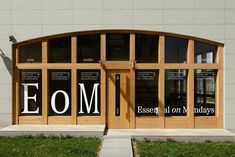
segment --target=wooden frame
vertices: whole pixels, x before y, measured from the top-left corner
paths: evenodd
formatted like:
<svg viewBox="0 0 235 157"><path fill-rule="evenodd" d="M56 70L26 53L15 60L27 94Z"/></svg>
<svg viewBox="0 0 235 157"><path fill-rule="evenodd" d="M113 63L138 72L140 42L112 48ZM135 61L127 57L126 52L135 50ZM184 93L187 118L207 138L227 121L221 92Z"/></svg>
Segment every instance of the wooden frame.
<svg viewBox="0 0 235 157"><path fill-rule="evenodd" d="M107 108L107 97L110 93L107 93L107 71L114 70L129 70L131 83L130 84L130 128L223 128L223 112L224 86L223 82L224 78L224 45L221 43L195 37L169 33L165 32L159 32L135 30L99 30L95 31L74 32L49 36L33 39L13 44L13 92L13 124L72 124L76 125L85 124L106 124L108 115ZM159 70L158 92L159 104L159 115L150 117L146 116L140 117L135 116L135 69L155 69ZM77 116L77 88L75 88L77 83L77 69L95 69L100 70L101 98L101 116ZM48 69L67 69L71 70L71 116L48 116ZM164 87L166 69L185 69L188 71L187 82L187 116L180 116L165 117L164 113L165 85ZM205 116L194 117L194 85L194 71L197 69L213 69L217 70L216 85L216 115L209 117ZM20 70L24 69L42 69L42 116L20 116ZM130 33L130 61L106 61L106 33ZM159 36L158 47L158 59L157 63L135 63L135 34L137 33L157 35ZM77 63L77 39L79 35L88 34L93 35L91 34L100 34L100 59L99 63ZM171 36L188 39L187 58L187 63L182 64L174 63L165 63L164 56L165 36ZM48 63L48 39L64 37L69 35L71 38L71 63ZM217 45L216 62L212 64L198 64L194 63L194 41L199 41L205 43ZM19 58L20 46L29 44L35 42L42 42L42 63L35 63L31 64L25 63L20 63Z"/></svg>

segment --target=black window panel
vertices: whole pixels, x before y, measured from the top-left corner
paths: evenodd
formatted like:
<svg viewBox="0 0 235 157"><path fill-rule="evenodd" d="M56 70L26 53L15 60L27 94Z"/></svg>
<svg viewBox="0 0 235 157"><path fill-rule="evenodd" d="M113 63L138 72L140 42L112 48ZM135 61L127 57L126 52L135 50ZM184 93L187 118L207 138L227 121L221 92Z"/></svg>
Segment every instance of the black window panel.
<svg viewBox="0 0 235 157"><path fill-rule="evenodd" d="M136 34L135 39L135 52L136 61L140 63L154 63L158 62L158 46L159 36L155 35L148 35L140 34Z"/></svg>
<svg viewBox="0 0 235 157"><path fill-rule="evenodd" d="M187 114L187 71L185 70L165 70L165 116L186 116Z"/></svg>
<svg viewBox="0 0 235 157"><path fill-rule="evenodd" d="M21 80L19 81L21 82L20 89L21 90L20 97L21 95L20 100L21 103L20 108L20 115L25 115L23 116L32 115L42 115L42 79L41 70L21 70L20 75ZM36 95L36 101L35 101L32 99L28 99L28 111L36 111L38 107L39 109L39 113L22 113L24 109L24 90L23 83L26 84L31 84L38 83L38 89L34 86L28 86L28 97L32 97Z"/></svg>
<svg viewBox="0 0 235 157"><path fill-rule="evenodd" d="M100 59L100 34L97 34L93 35L79 35L77 38L77 62L80 63L97 63Z"/></svg>
<svg viewBox="0 0 235 157"><path fill-rule="evenodd" d="M216 79L217 71L215 70L195 70L195 74L194 83L195 83L194 90L195 88L194 96L195 100L194 101L194 115L197 116L215 116L215 97L216 83Z"/></svg>
<svg viewBox="0 0 235 157"><path fill-rule="evenodd" d="M135 114L138 116L154 116L158 115L158 70L136 70L135 81Z"/></svg>
<svg viewBox="0 0 235 157"><path fill-rule="evenodd" d="M120 90L121 92L120 87L120 81L121 77L120 79L120 74L116 74L115 77L115 85L116 83L115 88L116 86L115 91L116 89L115 93L116 97L114 98L116 98L115 107L115 116L120 116L120 110L121 112L120 107Z"/></svg>
<svg viewBox="0 0 235 157"><path fill-rule="evenodd" d="M106 34L106 58L107 60L116 61L128 61L129 59L129 49L130 35L128 34Z"/></svg>
<svg viewBox="0 0 235 157"><path fill-rule="evenodd" d="M25 45L20 46L20 56L19 56L21 64L22 63L41 63L42 61L42 43L40 42L36 42L38 43L32 43Z"/></svg>
<svg viewBox="0 0 235 157"><path fill-rule="evenodd" d="M51 39L49 40L48 55L48 62L51 63L70 63L71 61L71 37L64 37L66 38L61 38Z"/></svg>
<svg viewBox="0 0 235 157"><path fill-rule="evenodd" d="M209 44L196 41L195 42L195 50L194 48L195 54L195 63L215 63L215 58L217 50L217 46Z"/></svg>
<svg viewBox="0 0 235 157"><path fill-rule="evenodd" d="M71 115L71 71L69 70L49 70L49 95L48 104L50 104L49 107L49 116L51 116L56 115L56 116L60 115L64 116L65 115ZM62 90L62 91L66 92L69 98L69 107L65 113L59 114L54 111L53 110L51 104L51 99L53 94L58 90ZM61 112L64 110L65 106L65 98L64 94L60 92L60 93L57 94L55 98L55 107L57 111Z"/></svg>
<svg viewBox="0 0 235 157"><path fill-rule="evenodd" d="M99 116L101 112L100 109L100 70L78 70L77 73L77 85L78 83L77 92L77 98L78 116ZM81 92L81 88L79 84L83 84L85 89L87 98L88 104L90 104L92 94L95 84L99 84L97 88L98 96L97 94L98 101L97 105L97 109L99 113L95 113L95 93L93 96L92 104L91 109L89 114L88 111L86 107L86 103L85 101L84 94L82 99L80 96ZM80 107L80 103L82 100L82 111L85 113L78 113L81 111Z"/></svg>
<svg viewBox="0 0 235 157"><path fill-rule="evenodd" d="M165 63L186 63L187 56L187 52L188 40L186 39L173 37L167 36L165 36Z"/></svg>

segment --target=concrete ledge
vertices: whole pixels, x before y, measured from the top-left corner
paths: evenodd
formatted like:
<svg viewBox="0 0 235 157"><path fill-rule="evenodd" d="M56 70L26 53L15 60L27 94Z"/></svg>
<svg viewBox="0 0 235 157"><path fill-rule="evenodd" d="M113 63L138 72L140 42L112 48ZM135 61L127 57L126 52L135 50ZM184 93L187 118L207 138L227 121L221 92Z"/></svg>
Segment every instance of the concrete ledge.
<svg viewBox="0 0 235 157"><path fill-rule="evenodd" d="M0 136L11 136L30 135L35 136L39 135L52 136L50 135L57 136L67 136L82 137L80 136L87 137L103 137L104 132L105 128L105 125L14 125L6 127L0 129Z"/></svg>
<svg viewBox="0 0 235 157"><path fill-rule="evenodd" d="M146 139L151 140L163 140L172 139L176 141L195 142L213 141L223 142L228 141L235 141L235 136L231 137L227 136L133 136L134 139L142 140Z"/></svg>
<svg viewBox="0 0 235 157"><path fill-rule="evenodd" d="M179 141L198 141L198 142L207 140L216 141L235 141L235 133L229 131L224 129L109 129L106 137L104 138L118 138L116 137L122 138L126 137L138 139L144 139L146 138L152 140L160 140L173 139Z"/></svg>

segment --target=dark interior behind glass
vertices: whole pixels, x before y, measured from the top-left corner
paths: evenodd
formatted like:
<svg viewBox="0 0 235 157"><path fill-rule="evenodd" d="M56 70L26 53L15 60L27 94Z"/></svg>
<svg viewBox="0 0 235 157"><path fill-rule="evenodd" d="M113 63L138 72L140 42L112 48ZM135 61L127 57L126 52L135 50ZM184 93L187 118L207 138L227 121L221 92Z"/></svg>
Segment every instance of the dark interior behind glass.
<svg viewBox="0 0 235 157"><path fill-rule="evenodd" d="M187 114L187 71L185 70L180 70L176 69L178 70L165 70L165 116L186 116Z"/></svg>
<svg viewBox="0 0 235 157"><path fill-rule="evenodd" d="M194 115L197 116L214 116L215 114L215 99L216 81L216 77L217 73L216 70L195 70L194 89L195 89L194 96Z"/></svg>
<svg viewBox="0 0 235 157"><path fill-rule="evenodd" d="M195 55L195 63L215 63L215 58L217 50L217 47L214 45L209 44L196 41L195 42L195 49L194 47Z"/></svg>
<svg viewBox="0 0 235 157"><path fill-rule="evenodd" d="M186 63L187 57L187 52L188 40L186 39L173 37L167 36L165 36L165 63Z"/></svg>
<svg viewBox="0 0 235 157"><path fill-rule="evenodd" d="M49 115L71 115L71 71L69 70L49 70L49 97L48 104L50 104L49 107ZM68 110L64 113L62 114L58 114L52 110L51 103L51 99L53 94L57 91L61 91L61 90L67 93L70 103L69 101L69 106ZM61 112L64 110L65 106L65 97L63 93L61 92L60 92L56 95L55 100L55 106L57 110L57 111Z"/></svg>
<svg viewBox="0 0 235 157"><path fill-rule="evenodd" d="M129 49L130 43L129 45L130 35L128 34L106 34L106 58L107 60L116 61L128 61L129 59Z"/></svg>
<svg viewBox="0 0 235 157"><path fill-rule="evenodd" d="M23 63L41 63L42 61L42 43L40 42L36 42L38 43L32 43L24 45L23 44L20 48L20 62Z"/></svg>
<svg viewBox="0 0 235 157"><path fill-rule="evenodd" d="M71 61L71 37L64 37L66 38L62 38L50 39L48 43L48 62L51 63L70 63Z"/></svg>
<svg viewBox="0 0 235 157"><path fill-rule="evenodd" d="M80 63L97 63L100 59L100 34L94 34L90 35L79 35L77 38L77 62Z"/></svg>
<svg viewBox="0 0 235 157"><path fill-rule="evenodd" d="M135 50L136 54L135 55L137 63L154 63L158 62L158 44L159 36L157 35L152 35L136 34L135 39Z"/></svg>
<svg viewBox="0 0 235 157"><path fill-rule="evenodd" d="M135 107L135 112L137 116L154 116L158 115L158 70L136 70L135 81Z"/></svg>
<svg viewBox="0 0 235 157"><path fill-rule="evenodd" d="M20 81L21 83L20 87L21 91L20 94L21 108L20 115L42 115L42 75L41 70L21 70L20 76L21 80ZM28 96L26 97L34 97L35 95L36 101L32 99L28 99L28 111L36 111L38 107L39 109L39 113L22 113L24 109L24 87L22 84L30 84L32 85L28 85ZM38 88L34 85L31 84L37 84Z"/></svg>

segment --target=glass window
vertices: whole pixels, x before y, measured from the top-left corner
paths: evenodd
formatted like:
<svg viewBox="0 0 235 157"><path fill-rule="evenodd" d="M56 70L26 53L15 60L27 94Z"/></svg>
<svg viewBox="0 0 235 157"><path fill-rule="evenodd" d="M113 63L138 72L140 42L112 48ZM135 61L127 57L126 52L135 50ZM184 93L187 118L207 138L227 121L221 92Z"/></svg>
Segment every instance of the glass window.
<svg viewBox="0 0 235 157"><path fill-rule="evenodd" d="M96 34L94 35L79 35L77 38L77 51L78 53L77 58L77 62L80 63L97 63L100 59L100 34Z"/></svg>
<svg viewBox="0 0 235 157"><path fill-rule="evenodd" d="M215 63L215 59L217 48L215 45L208 44L196 41L195 42L195 50L194 48L195 54L195 63Z"/></svg>
<svg viewBox="0 0 235 157"><path fill-rule="evenodd" d="M78 86L77 90L78 104L78 115L86 115L95 116L100 115L100 71L98 70L78 70L77 73L77 78Z"/></svg>
<svg viewBox="0 0 235 157"><path fill-rule="evenodd" d="M216 80L216 70L195 70L195 92L194 99L195 97L194 111L194 115L197 116L214 116L215 114L215 98Z"/></svg>
<svg viewBox="0 0 235 157"><path fill-rule="evenodd" d="M21 46L20 49L20 62L23 63L41 63L42 61L42 43L40 42L36 42L38 43L32 43L25 45Z"/></svg>
<svg viewBox="0 0 235 157"><path fill-rule="evenodd" d="M186 39L173 37L167 36L165 36L165 63L186 63L187 57L187 52L188 40Z"/></svg>
<svg viewBox="0 0 235 157"><path fill-rule="evenodd" d="M106 34L106 60L119 61L128 61L129 59L129 45L130 35L128 34Z"/></svg>
<svg viewBox="0 0 235 157"><path fill-rule="evenodd" d="M21 70L20 76L21 80L20 79L21 85L21 103L20 107L21 107L20 115L42 115L42 83L41 70Z"/></svg>
<svg viewBox="0 0 235 157"><path fill-rule="evenodd" d="M187 114L187 100L186 96L187 90L187 71L185 70L165 70L165 116L186 116Z"/></svg>
<svg viewBox="0 0 235 157"><path fill-rule="evenodd" d="M64 37L66 38L62 38L50 39L49 42L48 59L49 64L50 63L67 63L71 62L71 37Z"/></svg>
<svg viewBox="0 0 235 157"><path fill-rule="evenodd" d="M49 90L49 103L47 104L50 104L49 111L49 115L71 115L71 72L70 70L49 70L49 86L48 84Z"/></svg>
<svg viewBox="0 0 235 157"><path fill-rule="evenodd" d="M158 115L158 70L136 70L135 83L135 98L136 108L135 112L137 116L154 116Z"/></svg>
<svg viewBox="0 0 235 157"><path fill-rule="evenodd" d="M150 35L136 34L135 39L135 48L136 54L135 52L136 60L137 62L142 63L154 63L158 62L158 44L159 36L155 35Z"/></svg>

